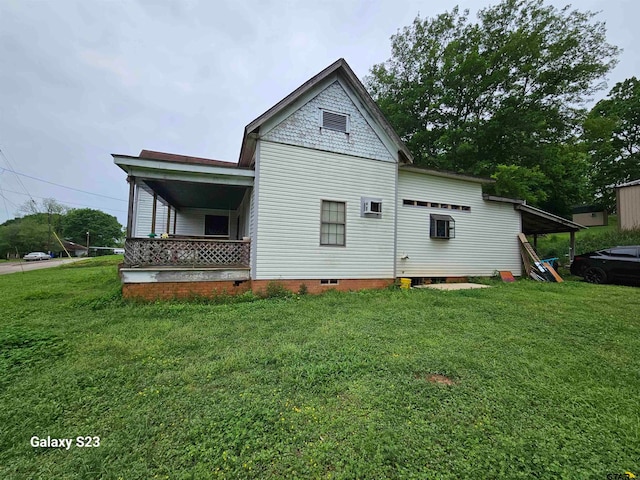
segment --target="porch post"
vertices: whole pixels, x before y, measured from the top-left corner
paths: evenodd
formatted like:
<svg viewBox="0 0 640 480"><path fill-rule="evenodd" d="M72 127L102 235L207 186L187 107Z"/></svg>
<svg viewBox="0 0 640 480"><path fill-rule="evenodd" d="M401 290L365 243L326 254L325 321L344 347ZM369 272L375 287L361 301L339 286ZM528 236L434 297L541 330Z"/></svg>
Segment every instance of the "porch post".
<svg viewBox="0 0 640 480"><path fill-rule="evenodd" d="M133 228L134 203L135 199L135 177L131 176L127 176L127 181L129 184L128 212L127 222L126 235L128 238L133 236L132 228Z"/></svg>
<svg viewBox="0 0 640 480"><path fill-rule="evenodd" d="M170 227L171 211L171 205L168 205L167 208L167 216L166 231L167 235L170 231Z"/></svg>
<svg viewBox="0 0 640 480"><path fill-rule="evenodd" d="M536 251L537 253L537 246L538 234L534 233L533 238L533 244L534 248Z"/></svg>
<svg viewBox="0 0 640 480"><path fill-rule="evenodd" d="M174 208L173 229L173 233L174 235L176 234L176 230L177 214L177 210Z"/></svg>
<svg viewBox="0 0 640 480"><path fill-rule="evenodd" d="M575 254L575 231L571 231L570 234L570 253L569 251L570 262L573 262Z"/></svg>
<svg viewBox="0 0 640 480"><path fill-rule="evenodd" d="M153 197L152 218L151 229L151 233L155 234L156 224L157 204L157 194L155 191Z"/></svg>

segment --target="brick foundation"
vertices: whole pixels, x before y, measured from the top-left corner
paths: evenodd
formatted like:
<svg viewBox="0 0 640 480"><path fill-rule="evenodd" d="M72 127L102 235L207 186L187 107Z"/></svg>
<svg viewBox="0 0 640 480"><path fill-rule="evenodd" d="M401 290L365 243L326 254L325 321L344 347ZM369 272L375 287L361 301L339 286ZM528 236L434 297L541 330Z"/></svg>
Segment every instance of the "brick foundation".
<svg viewBox="0 0 640 480"><path fill-rule="evenodd" d="M298 292L303 283L307 288L307 292L311 294L318 294L331 289L341 291L354 291L366 289L380 289L385 288L394 283L394 279L339 279L337 284L321 284L320 279L301 279L299 280L253 280L251 283L251 289L256 293L264 291L269 283L274 282L293 292Z"/></svg>
<svg viewBox="0 0 640 480"><path fill-rule="evenodd" d="M136 299L149 301L175 299L187 299L195 297L211 297L222 294L234 295L243 293L251 289L257 294L264 292L270 282L274 282L295 293L299 291L302 284L306 285L308 294L318 294L328 290L353 291L368 289L383 289L394 283L394 279L339 279L337 284L322 284L319 279L307 280L261 280L245 281L236 286L234 281L188 282L123 283L123 297L129 299Z"/></svg>
<svg viewBox="0 0 640 480"><path fill-rule="evenodd" d="M123 284L123 297L129 299L135 299L151 301L156 300L181 299L186 299L196 297L210 297L222 294L234 295L243 293L250 289L250 281L243 282L236 286L234 281L212 281L208 282L168 282L146 283L135 283Z"/></svg>

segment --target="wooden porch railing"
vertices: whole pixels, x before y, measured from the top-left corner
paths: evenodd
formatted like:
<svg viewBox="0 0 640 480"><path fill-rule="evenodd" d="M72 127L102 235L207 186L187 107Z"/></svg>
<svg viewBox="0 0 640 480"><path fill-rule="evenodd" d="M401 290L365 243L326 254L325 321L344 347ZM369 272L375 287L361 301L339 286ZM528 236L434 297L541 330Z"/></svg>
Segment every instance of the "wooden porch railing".
<svg viewBox="0 0 640 480"><path fill-rule="evenodd" d="M201 267L223 266L234 267L249 267L250 255L250 240L237 241L205 239L164 239L128 238L125 242L125 250L124 265L129 267L138 266L168 266Z"/></svg>

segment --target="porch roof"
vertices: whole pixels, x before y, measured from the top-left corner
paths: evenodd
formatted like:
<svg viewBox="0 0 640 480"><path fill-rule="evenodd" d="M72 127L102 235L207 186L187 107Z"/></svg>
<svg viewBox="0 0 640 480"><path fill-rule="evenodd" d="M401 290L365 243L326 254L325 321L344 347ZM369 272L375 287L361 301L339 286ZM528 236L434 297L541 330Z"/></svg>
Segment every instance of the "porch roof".
<svg viewBox="0 0 640 480"><path fill-rule="evenodd" d="M248 187L252 187L254 183L254 173L252 169L240 168L234 163L210 159L145 150L142 150L139 156L112 154L115 163L131 177L135 178L138 185L151 193L155 192L161 200L176 208L201 208L233 210L238 208Z"/></svg>
<svg viewBox="0 0 640 480"><path fill-rule="evenodd" d="M246 168L239 168L235 163L178 155L142 150L140 157L118 154L112 154L115 163L130 176L151 180L182 181L201 183L244 186L253 186L254 171Z"/></svg>
<svg viewBox="0 0 640 480"><path fill-rule="evenodd" d="M169 180L145 179L144 183L153 191L172 206L177 209L186 208L201 208L229 210L234 210L238 208L245 194L247 187L243 186Z"/></svg>

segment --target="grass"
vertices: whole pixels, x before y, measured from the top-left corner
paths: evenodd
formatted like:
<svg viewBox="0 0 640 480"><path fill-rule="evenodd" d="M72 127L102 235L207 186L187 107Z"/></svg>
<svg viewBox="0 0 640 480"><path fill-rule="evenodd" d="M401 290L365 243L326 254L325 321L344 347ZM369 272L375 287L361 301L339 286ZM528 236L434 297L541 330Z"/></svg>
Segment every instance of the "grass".
<svg viewBox="0 0 640 480"><path fill-rule="evenodd" d="M608 225L592 227L576 232L576 253L579 254L620 245L636 245L640 244L640 230L635 230L619 232L617 226L617 216L611 214L608 218ZM563 264L567 267L570 242L570 238L569 233L559 233L539 237L537 250L541 258L558 257Z"/></svg>
<svg viewBox="0 0 640 480"><path fill-rule="evenodd" d="M429 290L328 293L322 296L293 296L232 304L180 303L134 304L121 301L113 260L101 258L64 267L0 276L3 315L0 324L0 478L129 478L510 478L599 478L640 470L640 317L640 289L620 286L595 286L579 282L494 284L490 289L445 292ZM54 437L100 436L100 447L61 449L32 448L29 443L31 436ZM452 386L428 381L436 373L453 380Z"/></svg>

